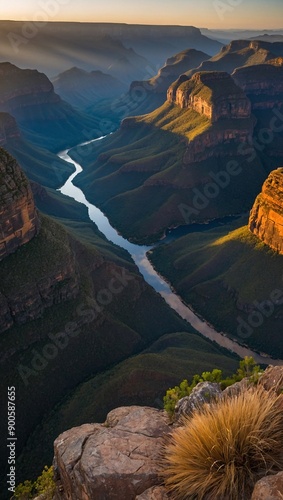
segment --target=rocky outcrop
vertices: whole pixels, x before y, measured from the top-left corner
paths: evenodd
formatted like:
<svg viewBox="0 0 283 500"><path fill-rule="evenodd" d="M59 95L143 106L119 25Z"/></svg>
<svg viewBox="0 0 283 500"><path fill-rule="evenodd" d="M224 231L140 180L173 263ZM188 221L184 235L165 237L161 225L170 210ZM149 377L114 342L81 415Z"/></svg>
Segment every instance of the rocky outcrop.
<svg viewBox="0 0 283 500"><path fill-rule="evenodd" d="M252 500L282 500L283 496L283 471L275 475L271 475L263 478L256 483L251 499Z"/></svg>
<svg viewBox="0 0 283 500"><path fill-rule="evenodd" d="M12 289L7 293L0 292L0 333L7 330L12 326L24 324L42 316L45 309L54 305L76 297L79 290L79 281L75 266L74 256L71 254L65 256L64 262L58 263L57 269L52 270L43 277L32 284L23 285L20 289Z"/></svg>
<svg viewBox="0 0 283 500"><path fill-rule="evenodd" d="M193 412L201 409L204 404L213 402L218 400L222 395L221 385L217 383L205 382L200 383L194 388L189 396L186 396L179 400L175 408L175 414L177 418L179 418L185 415L190 416Z"/></svg>
<svg viewBox="0 0 283 500"><path fill-rule="evenodd" d="M190 79L183 76L179 79L179 84L169 88L167 98L170 103L174 103L183 109L192 109L200 114L204 115L214 123L222 119L235 119L250 118L251 112L251 105L249 100L244 93L241 88L236 85L230 75L225 72L198 72Z"/></svg>
<svg viewBox="0 0 283 500"><path fill-rule="evenodd" d="M282 106L283 84L283 61L282 57L273 59L267 63L254 66L247 66L236 69L232 74L232 76L237 85L242 88L252 103L252 109L272 109L276 106Z"/></svg>
<svg viewBox="0 0 283 500"><path fill-rule="evenodd" d="M88 424L70 430L60 435L54 443L55 455L54 461L57 484L57 493L55 498L67 500L92 499L101 500L110 499L116 500L153 499L159 500L167 498L164 489L160 487L158 460L161 453L163 438L171 430L165 412L147 407L132 406L119 408L110 412L104 424Z"/></svg>
<svg viewBox="0 0 283 500"><path fill-rule="evenodd" d="M130 406L118 408L110 412L104 424L85 424L65 432L58 437L54 444L55 455L54 462L56 485L55 500L165 500L172 498L163 485L160 476L161 461L164 443L172 428L165 413L162 411L147 407ZM251 500L276 500L283 497L282 471L278 474L264 477L257 482ZM270 366L261 374L258 384L268 391L273 391L278 395L282 393L283 375L283 367L277 366ZM208 403L210 398L205 398L205 389L211 390L213 395L218 397L219 390L214 388L219 384L198 384L194 390L201 398L200 404ZM247 390L248 384L247 379L243 379L232 391L233 386L224 392L227 397L237 397L239 393ZM174 427L182 425L182 420L174 423ZM218 404L214 398L214 405Z"/></svg>
<svg viewBox="0 0 283 500"><path fill-rule="evenodd" d="M282 394L283 388L283 366L279 366L273 367L274 366L269 366L263 373L260 378L259 383L259 385L263 386L265 390L270 391L276 392L277 396L278 395Z"/></svg>
<svg viewBox="0 0 283 500"><path fill-rule="evenodd" d="M272 171L263 185L262 191L257 197L250 213L249 222L249 230L267 245L278 253L283 254L283 168L279 168L279 169Z"/></svg>
<svg viewBox="0 0 283 500"><path fill-rule="evenodd" d="M227 126L217 130L211 128L206 132L199 135L188 144L183 159L183 163L186 165L191 163L205 160L209 158L231 157L235 158L238 154L233 147L229 151L220 146L231 143L235 144L239 147L240 143L244 144L249 142L252 136L253 124L251 120L245 120L245 122L241 124L241 128L237 128L237 124L228 123Z"/></svg>
<svg viewBox="0 0 283 500"><path fill-rule="evenodd" d="M8 113L0 112L0 146L5 146L8 140L12 140L20 137L20 135L21 135L16 122L14 118L9 114Z"/></svg>
<svg viewBox="0 0 283 500"><path fill-rule="evenodd" d="M222 72L198 72L190 79L185 75L181 75L178 80L169 87L167 95L167 101L172 104L176 105L183 109L191 109L204 116L213 124L204 132L199 134L192 140L188 143L184 157L184 164L188 164L205 160L211 157L215 158L230 155L237 156L237 151L233 147L228 150L221 147L226 144L239 145L242 143L248 143L251 139L253 131L254 125L251 115L251 105L249 100L244 93L234 82L232 78L228 73Z"/></svg>
<svg viewBox="0 0 283 500"><path fill-rule="evenodd" d="M15 160L4 150L0 148L0 245L0 260L12 253L20 247L31 240L39 232L39 221L37 212L35 206L31 189L27 179Z"/></svg>
<svg viewBox="0 0 283 500"><path fill-rule="evenodd" d="M69 245L64 242L67 238L66 233L58 235L64 247L64 259L60 258L55 262L49 260L48 264L43 262L42 246L45 246L46 256L54 251L54 242L56 238L56 228L45 218L40 232L41 222L34 201L30 183L14 158L7 153L4 149L0 148L0 261L4 259L0 269L0 334L15 325L20 325L42 316L45 309L51 306L76 297L79 289L79 282L74 253ZM32 248L28 246L27 254L10 255L21 247L30 243L36 235L36 243ZM25 278L19 278L22 272ZM36 263L38 267L35 272Z"/></svg>

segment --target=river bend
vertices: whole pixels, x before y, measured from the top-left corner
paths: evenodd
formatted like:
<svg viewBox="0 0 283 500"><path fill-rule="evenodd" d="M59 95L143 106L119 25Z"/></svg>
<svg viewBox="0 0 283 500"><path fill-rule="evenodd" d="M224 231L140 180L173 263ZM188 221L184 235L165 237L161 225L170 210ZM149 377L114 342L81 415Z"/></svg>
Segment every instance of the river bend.
<svg viewBox="0 0 283 500"><path fill-rule="evenodd" d="M257 363L277 365L283 365L283 360L276 360L253 351L239 344L230 338L224 333L218 332L203 319L196 315L181 299L171 288L169 284L157 273L148 259L146 253L154 246L142 246L131 243L120 235L111 225L105 215L94 205L88 202L82 190L73 184L73 180L82 170L80 164L71 159L67 150L57 154L61 159L74 164L76 170L68 179L59 191L64 194L83 204L87 207L90 218L107 239L128 251L138 267L146 282L154 288L165 300L169 306L173 309L202 335L207 338L215 342L219 345L237 354L242 358L245 356L252 356ZM103 140L104 136L80 145L83 146L91 142Z"/></svg>

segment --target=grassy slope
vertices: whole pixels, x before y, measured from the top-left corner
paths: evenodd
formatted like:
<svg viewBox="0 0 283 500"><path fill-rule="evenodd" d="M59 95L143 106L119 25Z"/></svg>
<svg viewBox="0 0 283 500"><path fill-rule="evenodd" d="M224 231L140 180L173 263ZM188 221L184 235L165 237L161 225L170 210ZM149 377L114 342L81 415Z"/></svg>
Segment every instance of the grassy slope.
<svg viewBox="0 0 283 500"><path fill-rule="evenodd" d="M1 281L1 291L12 295L23 287L32 287L40 280L47 280L53 268L57 270L68 252L75 251L77 264L81 282L80 293L76 299L56 305L46 310L42 317L24 325L19 325L1 334L0 345L1 352L6 354L0 365L2 396L5 400L6 388L10 385L15 385L17 393L17 410L20 417L17 422L18 452L28 436L44 415L70 391L87 377L111 366L144 348L154 340L165 333L188 328L166 305L163 300L142 280L135 267L123 253L112 254L112 262L92 244L85 246L68 236L63 227L48 219L44 219L41 232L37 238L0 263L0 270L3 275ZM51 342L49 335L64 331L69 322L74 322L80 331L79 335L70 339L67 347L59 352L55 358L48 361L46 367L30 375L27 386L23 381L18 370L20 364L31 369L35 353L41 354L45 346ZM93 318L86 311L94 308L88 301L96 297L100 290L107 288L115 272L122 273L121 265L133 276L120 293L112 297L110 304L103 307L100 313ZM156 310L160 311L161 317L156 315ZM5 425L4 416L0 425ZM5 436L4 428L0 435ZM83 313L77 307L82 306ZM45 463L40 463L41 468ZM119 262L120 266L113 262Z"/></svg>
<svg viewBox="0 0 283 500"><path fill-rule="evenodd" d="M210 180L210 171L226 170L228 160L236 159L243 170L241 174L233 178L228 187L221 190L216 199L211 200L208 207L194 217L197 222L249 209L266 176L258 156L248 163L247 156L237 154L237 145L231 143L221 146L221 151L224 156L194 163L187 164L185 160L186 143L205 131L209 131L211 126L208 119L191 110L181 110L176 106L165 103L162 107L148 115L129 119L121 129L104 140L102 144L94 144L92 148L72 150L71 155L84 165L84 171L74 181L83 188L88 198L102 208L110 218L111 222L126 236L141 242L157 240L168 227L184 224L184 219L178 205L182 203L192 206L194 195L193 188L197 186L201 191ZM228 126L224 121L222 125L218 123L215 129Z"/></svg>
<svg viewBox="0 0 283 500"><path fill-rule="evenodd" d="M272 292L277 289L283 291L282 277L283 265L283 257L275 253L262 243L248 231L247 226L242 226L229 232L227 226L202 233L197 233L186 236L171 244L160 246L154 250L150 257L155 266L163 275L167 277L181 297L220 331L224 331L231 336L236 338L253 348L267 353L279 358L283 356L282 325L282 306L276 306L273 314L265 318L259 326L253 329L252 335L245 339L238 337L238 316L248 322L249 313L255 308L254 301L262 302L269 299Z"/></svg>
<svg viewBox="0 0 283 500"><path fill-rule="evenodd" d="M35 146L30 142L25 140L21 137L16 139L8 140L5 145L5 149L16 158L30 180L45 186L55 188L62 186L74 170L73 165L60 159L53 153L45 149Z"/></svg>
<svg viewBox="0 0 283 500"><path fill-rule="evenodd" d="M101 136L100 132L99 119L87 115L75 109L63 100L58 103L54 103L42 104L28 107L24 112L17 110L15 117L20 128L24 136L31 142L37 146L45 148L50 151L55 152L65 148L70 147L80 141L86 141Z"/></svg>
<svg viewBox="0 0 283 500"><path fill-rule="evenodd" d="M179 332L163 336L155 342L144 352L126 360L109 370L90 379L82 384L58 406L54 410L35 431L17 465L26 479L39 471L38 463L52 463L53 451L50 444L60 433L73 426L91 422L103 422L108 411L118 406L136 404L162 407L164 394L168 388L180 383L185 378L190 379L194 374L220 367L226 374L230 374L236 369L238 362L235 357L224 352L216 346L211 344L197 335Z"/></svg>

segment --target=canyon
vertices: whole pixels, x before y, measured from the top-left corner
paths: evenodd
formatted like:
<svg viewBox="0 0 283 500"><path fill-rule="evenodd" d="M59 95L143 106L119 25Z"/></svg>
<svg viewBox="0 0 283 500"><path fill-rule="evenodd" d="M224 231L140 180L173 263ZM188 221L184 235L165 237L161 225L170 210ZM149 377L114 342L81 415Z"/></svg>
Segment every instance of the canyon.
<svg viewBox="0 0 283 500"><path fill-rule="evenodd" d="M3 209L18 210L17 222L29 224L20 235L21 226L16 225L12 241L6 212L2 233L6 250L0 263L0 310L1 352L0 367L2 380L1 393L2 398L11 378L18 387L17 410L22 415L17 424L18 436L17 447L21 451L28 437L43 417L49 411L82 381L103 371L150 346L156 340L166 334L193 331L165 303L163 299L145 282L127 252L108 242L81 210L80 205L62 196L58 198L52 191L33 184L33 190L40 203L52 203L56 200L57 213L61 203L62 219L56 221L36 211L29 182L15 160L5 151L1 149L1 175L4 187L9 186L9 195L3 190ZM39 467L40 459L32 463L24 459L20 468L28 473ZM156 380L167 380L167 375L162 369ZM88 233L90 237L80 239L80 227ZM46 450L50 460L52 438ZM0 425L3 437L5 421L1 419ZM155 388L148 397L154 400ZM162 311L161 317L154 314L155 310ZM21 206L11 202L19 198ZM141 385L138 376L134 384ZM123 397L117 390L118 399ZM72 223L74 215L77 221Z"/></svg>
<svg viewBox="0 0 283 500"><path fill-rule="evenodd" d="M254 145L261 129L268 126L273 108L282 113L282 44L271 45L258 42L236 42L223 49L205 71L206 59L222 47L219 43L211 43L211 50L199 30L179 27L163 28L132 27L97 25L97 36L92 39L109 53L104 66L93 68L93 46L79 69L78 60L66 56L74 69L65 68L56 60L60 75L54 79L55 88L47 76L35 70L24 70L9 63L0 63L0 142L17 160L1 149L0 166L0 292L1 374L5 383L13 379L19 388L18 405L20 414L18 450L24 450L19 462L20 479L39 474L42 460L50 463L52 440L65 429L89 421L103 422L107 412L115 405L155 404L169 385L196 372L195 364L204 368L218 366L229 372L235 363L234 356L198 335L192 327L182 320L146 282L127 252L109 242L91 221L85 207L57 191L75 168L54 153L83 141L69 153L84 169L75 179L91 202L101 208L120 232L132 241L149 244L165 236L168 230L187 223L202 222L251 209L249 227L237 221L206 234L192 235L172 246L160 245L153 250L153 262L182 298L219 330L223 329L234 341L245 342L251 349L274 356L282 356L278 333L283 311L274 304L275 312L244 340L233 329L240 314L245 322L263 300L261 281L265 282L265 293L272 293L283 253L281 205L282 189L281 170L268 173L281 164L280 135L262 151ZM90 423L74 434L82 446L76 455L78 474L89 474L89 469L83 453L90 450L88 440L101 433L101 447L109 436L120 437L119 419L127 419L127 410L108 418L109 427ZM119 115L111 99L130 84L128 101L137 96L137 116L123 119L119 129L102 140L89 143L90 138L105 135L101 130L104 117ZM71 452L57 439L56 455L66 491L72 497L72 480L68 477L69 457L73 467L71 431L67 436ZM88 90L90 80L105 81L104 97L110 102L96 106L96 90L92 89L86 100L71 85L84 81ZM71 24L60 34L60 23L49 23L48 29L65 48L70 42ZM128 490L140 496L165 494L150 480L144 489L130 485ZM89 32L85 25L71 42L80 51ZM166 64L158 70L148 66L149 53L158 66L166 51ZM195 40L195 48L184 50L184 40ZM93 99L94 107L85 114L72 106L78 105L83 111ZM82 496L86 493L78 479L75 495ZM216 196L207 195L212 184L219 190ZM38 46L44 45L44 29L38 36ZM185 206L191 213L188 221L180 208ZM47 58L48 73L54 75L51 60ZM149 420L162 413L152 409ZM113 279L121 292L113 292ZM271 249L277 251L270 264ZM231 160L238 165L227 170ZM237 69L237 61L248 65ZM247 276L255 285L249 289ZM32 39L27 52L35 47ZM219 312L219 301L226 305ZM35 207L32 190L40 211ZM123 74L122 85L116 80ZM110 64L112 55L117 63ZM260 84L256 87L257 72Z"/></svg>

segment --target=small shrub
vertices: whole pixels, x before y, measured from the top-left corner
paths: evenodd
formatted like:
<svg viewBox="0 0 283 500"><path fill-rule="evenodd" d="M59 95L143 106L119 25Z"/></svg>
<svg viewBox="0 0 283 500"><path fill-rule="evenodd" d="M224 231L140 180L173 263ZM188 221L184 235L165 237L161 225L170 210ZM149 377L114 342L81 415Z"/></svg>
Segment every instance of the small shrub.
<svg viewBox="0 0 283 500"><path fill-rule="evenodd" d="M256 364L253 358L246 356L243 360L240 361L237 373L227 378L223 378L221 370L217 369L212 370L212 372L204 372L200 375L194 375L190 384L187 379L183 380L180 385L173 388L168 389L163 399L164 403L164 408L172 419L174 418L175 406L178 401L185 396L189 396L193 388L200 382L215 382L221 385L222 390L236 382L240 381L245 377L249 378L250 382L256 384L261 373L260 366Z"/></svg>
<svg viewBox="0 0 283 500"><path fill-rule="evenodd" d="M46 498L46 500L52 500L53 496L55 492L55 484L53 476L53 466L49 467L49 469L46 465L43 470L41 475L39 476L35 482L35 488L38 495L43 494L45 494Z"/></svg>
<svg viewBox="0 0 283 500"><path fill-rule="evenodd" d="M27 481L18 485L15 490L15 495L14 493L13 499L25 500L29 500L41 494L45 494L46 500L52 500L53 496L55 492L55 483L53 477L53 466L49 467L45 466L43 470L41 475L37 478L35 482Z"/></svg>
<svg viewBox="0 0 283 500"><path fill-rule="evenodd" d="M283 438L283 415L278 402L280 397L259 387L252 387L236 396L224 398L215 405L205 406L200 412L196 412L191 418L185 418L183 426L175 429L165 445L162 472L166 485L175 499L180 500L190 499L207 500L241 500L250 498L255 482L266 474L270 474L283 469L283 458L282 454Z"/></svg>

